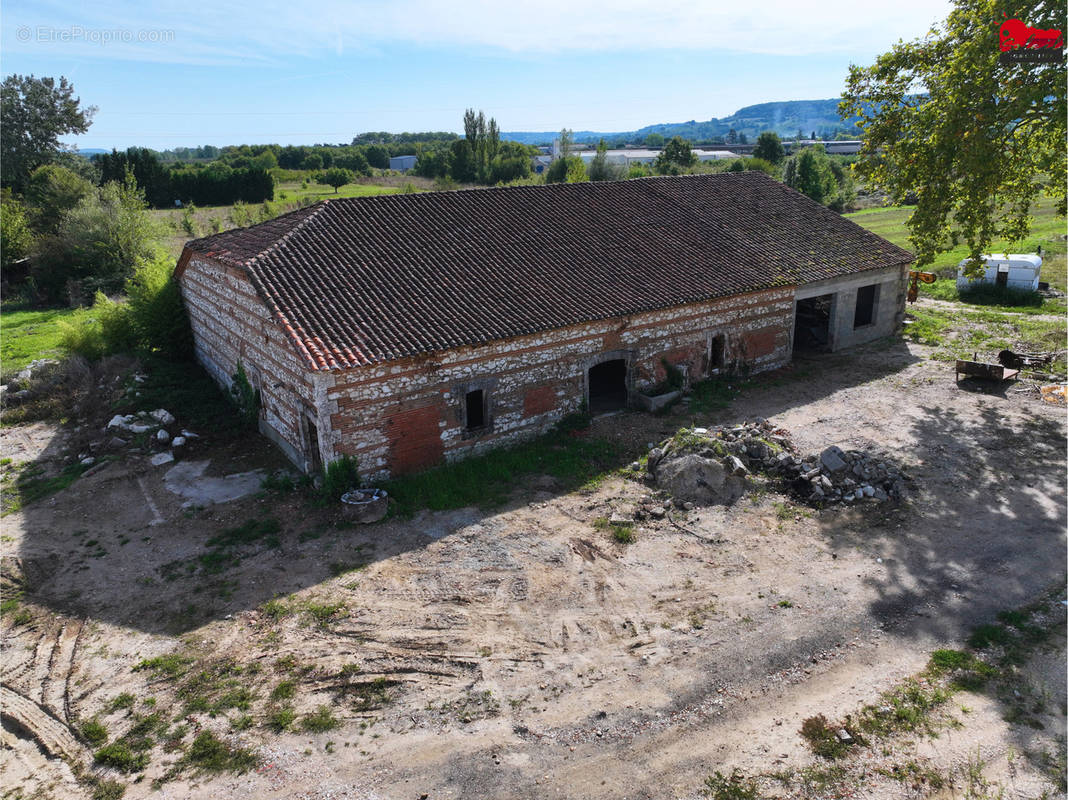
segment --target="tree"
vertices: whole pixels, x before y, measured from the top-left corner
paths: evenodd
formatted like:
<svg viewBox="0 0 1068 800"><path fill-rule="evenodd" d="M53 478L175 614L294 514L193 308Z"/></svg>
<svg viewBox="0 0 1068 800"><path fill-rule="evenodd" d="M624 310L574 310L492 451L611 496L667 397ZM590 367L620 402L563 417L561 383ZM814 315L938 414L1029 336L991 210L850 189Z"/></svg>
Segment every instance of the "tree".
<svg viewBox="0 0 1068 800"><path fill-rule="evenodd" d="M763 159L773 164L780 164L785 157L785 151L780 138L774 131L763 131L758 137L753 152L753 157Z"/></svg>
<svg viewBox="0 0 1068 800"><path fill-rule="evenodd" d="M832 197L836 187L836 181L827 156L822 145L813 145L805 148L788 160L784 169L784 182L789 186L800 191L817 202L824 203Z"/></svg>
<svg viewBox="0 0 1068 800"><path fill-rule="evenodd" d="M655 163L657 171L663 174L678 174L684 169L693 167L697 162L697 158L691 150L690 143L679 136L674 136L665 146L658 156Z"/></svg>
<svg viewBox="0 0 1068 800"><path fill-rule="evenodd" d="M68 169L54 164L37 167L30 176L25 192L25 197L32 226L40 234L53 234L57 232L63 216L75 208L82 199L96 192L95 187L86 180Z"/></svg>
<svg viewBox="0 0 1068 800"><path fill-rule="evenodd" d="M300 169L315 171L323 168L324 164L322 156L317 153L313 153L306 156L301 163Z"/></svg>
<svg viewBox="0 0 1068 800"><path fill-rule="evenodd" d="M364 149L364 154L370 166L381 169L389 169L389 151L384 147L380 145L370 145Z"/></svg>
<svg viewBox="0 0 1068 800"><path fill-rule="evenodd" d="M33 241L33 237L27 222L25 210L21 203L12 197L5 189L0 200L0 265L6 271L16 262L28 255Z"/></svg>
<svg viewBox="0 0 1068 800"><path fill-rule="evenodd" d="M592 160L588 169L588 180L593 181L621 180L626 169L621 165L609 162L607 158L607 146L603 137L599 142L596 155Z"/></svg>
<svg viewBox="0 0 1068 800"><path fill-rule="evenodd" d="M1058 211L1065 214L1066 157L1066 63L999 62L999 22L1017 17L1036 29L1068 29L1064 4L1031 0L958 0L946 21L921 40L899 43L868 67L851 66L840 110L842 118L858 117L865 141L855 169L873 186L884 190L899 204L911 193L917 202L907 224L919 267L932 263L937 255L963 241L977 269L982 255L997 239L1019 242L1029 232L1031 206L1042 192L1059 198Z"/></svg>
<svg viewBox="0 0 1068 800"><path fill-rule="evenodd" d="M42 238L39 252L34 255L31 274L40 293L57 300L66 290L72 300L89 300L95 291L115 292L120 290L137 265L157 256L161 231L155 220L147 211L147 203L132 174L128 172L122 182L110 182L80 201L77 206L64 216L55 235Z"/></svg>
<svg viewBox="0 0 1068 800"><path fill-rule="evenodd" d="M54 78L14 75L6 77L0 87L0 162L3 166L1 183L21 191L33 170L49 161L59 151L59 137L68 134L86 133L97 109L93 106L81 107L79 98L74 96L74 86L61 76L57 85Z"/></svg>
<svg viewBox="0 0 1068 800"><path fill-rule="evenodd" d="M726 144L734 144L738 142L738 134L736 130L732 128L730 128L726 136Z"/></svg>
<svg viewBox="0 0 1068 800"><path fill-rule="evenodd" d="M560 157L566 159L571 155L574 146L573 137L573 132L569 129L565 128L560 131L558 139L558 152Z"/></svg>
<svg viewBox="0 0 1068 800"><path fill-rule="evenodd" d="M319 184L332 186L335 190L335 195L341 186L352 183L355 177L353 172L347 169L341 168L332 168L315 177Z"/></svg>
<svg viewBox="0 0 1068 800"><path fill-rule="evenodd" d="M662 134L653 132L655 133L650 133L644 138L643 143L646 146L650 148L660 148L664 146L666 140Z"/></svg>

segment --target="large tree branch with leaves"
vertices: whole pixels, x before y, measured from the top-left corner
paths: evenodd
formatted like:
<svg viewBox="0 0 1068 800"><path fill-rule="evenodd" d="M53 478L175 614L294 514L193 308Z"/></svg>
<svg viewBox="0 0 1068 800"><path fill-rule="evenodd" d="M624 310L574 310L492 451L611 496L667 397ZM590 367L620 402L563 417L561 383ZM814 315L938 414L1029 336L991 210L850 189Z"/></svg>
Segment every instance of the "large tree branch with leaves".
<svg viewBox="0 0 1068 800"><path fill-rule="evenodd" d="M1066 76L1064 62L1000 64L999 27L1006 18L1019 18L1032 27L1065 30L1066 12L1062 0L1032 2L981 0L959 0L944 24L933 28L923 40L898 43L869 67L852 66L840 110L843 118L859 117L865 143L855 169L873 186L885 190L897 204L913 196L917 205L907 223L919 267L932 263L937 254L965 242L974 265L996 240L1021 241L1030 230L1032 205L1042 192L1060 199L1059 212L1065 214L1066 148Z"/></svg>

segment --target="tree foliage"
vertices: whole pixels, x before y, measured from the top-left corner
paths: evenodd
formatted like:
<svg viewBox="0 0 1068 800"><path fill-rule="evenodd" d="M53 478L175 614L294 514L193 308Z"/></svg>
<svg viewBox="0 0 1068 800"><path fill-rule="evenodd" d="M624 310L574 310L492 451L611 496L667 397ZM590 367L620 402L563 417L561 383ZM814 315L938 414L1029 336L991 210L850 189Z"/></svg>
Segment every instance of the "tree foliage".
<svg viewBox="0 0 1068 800"><path fill-rule="evenodd" d="M58 83L52 78L13 74L5 78L0 88L0 162L3 166L2 184L22 191L30 174L35 168L49 162L59 149L59 137L63 135L85 133L97 108L92 106L82 107L79 98L74 95L74 86L61 76Z"/></svg>
<svg viewBox="0 0 1068 800"><path fill-rule="evenodd" d="M874 186L884 189L896 203L914 195L917 204L907 223L919 267L932 263L937 254L963 241L976 265L995 240L1019 241L1029 232L1031 206L1042 190L1060 199L1060 213L1065 213L1066 156L1066 74L1064 62L999 63L999 25L1007 18L1017 18L1038 29L1067 29L1065 3L1048 0L958 0L944 24L937 26L922 40L899 43L869 66L851 66L841 106L841 114L858 116L865 140L857 170Z"/></svg>
<svg viewBox="0 0 1068 800"><path fill-rule="evenodd" d="M690 143L680 136L674 136L665 146L656 159L655 165L658 172L662 174L678 174L694 166L697 162L697 158L691 150Z"/></svg>
<svg viewBox="0 0 1068 800"><path fill-rule="evenodd" d="M355 177L354 173L348 169L340 168L332 168L322 173L315 178L317 183L333 187L336 193L341 186L352 183Z"/></svg>
<svg viewBox="0 0 1068 800"><path fill-rule="evenodd" d="M137 265L151 260L157 256L161 232L158 225L148 212L143 194L129 172L123 182L111 182L85 197L63 217L55 234L42 237L32 260L31 275L39 295L53 300L61 298L65 292L75 302L86 302L96 291L115 292L120 290Z"/></svg>
<svg viewBox="0 0 1068 800"><path fill-rule="evenodd" d="M774 131L763 131L758 137L753 150L753 156L764 160L773 164L779 164L785 159L785 151L780 138Z"/></svg>
<svg viewBox="0 0 1068 800"><path fill-rule="evenodd" d="M599 142L596 156L592 160L588 169L588 177L590 181L597 181L620 180L624 178L626 170L623 165L609 162L607 158L607 145L603 137Z"/></svg>
<svg viewBox="0 0 1068 800"><path fill-rule="evenodd" d="M10 196L9 191L5 190L0 200L0 265L6 271L15 263L28 255L32 246L33 236L27 221L27 215L22 203Z"/></svg>
<svg viewBox="0 0 1068 800"><path fill-rule="evenodd" d="M66 168L55 164L49 164L36 168L30 176L24 196L29 209L30 221L35 231L40 234L53 234L57 232L62 218L79 204L84 198L96 193L96 187L86 179Z"/></svg>

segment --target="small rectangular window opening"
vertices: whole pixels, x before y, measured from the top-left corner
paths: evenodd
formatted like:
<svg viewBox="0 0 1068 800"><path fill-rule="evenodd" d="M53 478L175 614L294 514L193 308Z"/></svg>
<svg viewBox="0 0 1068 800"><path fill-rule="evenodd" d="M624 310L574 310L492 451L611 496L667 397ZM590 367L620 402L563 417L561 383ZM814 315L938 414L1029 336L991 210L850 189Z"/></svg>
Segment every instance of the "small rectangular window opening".
<svg viewBox="0 0 1068 800"><path fill-rule="evenodd" d="M858 289L857 293L854 323L854 328L865 326L871 324L874 318L875 303L878 285L873 285L865 286Z"/></svg>
<svg viewBox="0 0 1068 800"><path fill-rule="evenodd" d="M466 423L465 427L469 430L483 427L485 424L485 397L484 390L479 389L466 393L465 399L465 417Z"/></svg>

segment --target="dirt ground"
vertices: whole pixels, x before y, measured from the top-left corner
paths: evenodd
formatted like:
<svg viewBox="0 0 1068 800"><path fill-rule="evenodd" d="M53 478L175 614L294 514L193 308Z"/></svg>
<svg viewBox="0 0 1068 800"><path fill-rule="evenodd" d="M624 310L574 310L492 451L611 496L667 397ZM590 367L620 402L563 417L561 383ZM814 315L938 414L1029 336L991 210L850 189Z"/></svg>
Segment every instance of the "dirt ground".
<svg viewBox="0 0 1068 800"><path fill-rule="evenodd" d="M820 764L797 731L815 713L839 719L922 669L935 648L960 646L972 628L1064 585L1066 570L1065 409L1042 403L1034 392L955 384L951 366L925 359L925 348L892 340L845 353L799 361L792 370L759 379L724 411L695 417L683 408L673 418L626 414L599 419L594 430L642 449L684 424L717 424L764 416L786 429L806 454L831 445L877 451L907 468L914 481L905 502L813 510L761 489L730 507L701 508L639 523L634 543L622 544L594 525L595 519L631 512L650 488L616 475L587 490L565 493L547 475L524 482L504 509L432 512L357 529L340 526L333 511L309 507L297 494L254 494L204 506L168 489L167 470L136 456L110 463L57 494L3 519L5 574L23 586L29 619L3 621L5 717L0 765L7 797L90 797L67 762L92 762L91 749L68 734L95 715L115 739L140 712L163 709L187 726L185 745L201 729L257 751L260 766L243 774L179 771L156 784L181 757L182 747L154 749L143 780L99 767L95 773L127 783L126 798L693 798L713 771L804 775ZM945 711L960 723L935 738L911 735L862 751L846 788L804 781L779 787L779 796L964 797L976 773L1008 797L1061 796L1035 754L1064 752L1065 653L1062 617L1055 636L1020 671L1039 698L1031 725L1007 721L1007 703L985 694L959 693ZM188 679L134 666L174 652L202 670L225 663L235 685L252 690L246 706L191 710ZM226 556L224 565L201 559L221 531L277 519L279 531ZM0 430L5 454L48 460L63 451L62 434ZM948 776L943 788L893 778L894 768L916 762ZM319 733L299 729L300 718L325 705L341 725ZM247 463L228 465L206 443L199 453L212 477L249 470ZM267 723L278 710L292 708L298 729L276 734ZM133 709L112 707L123 691L132 694ZM282 464L263 444L262 465Z"/></svg>

